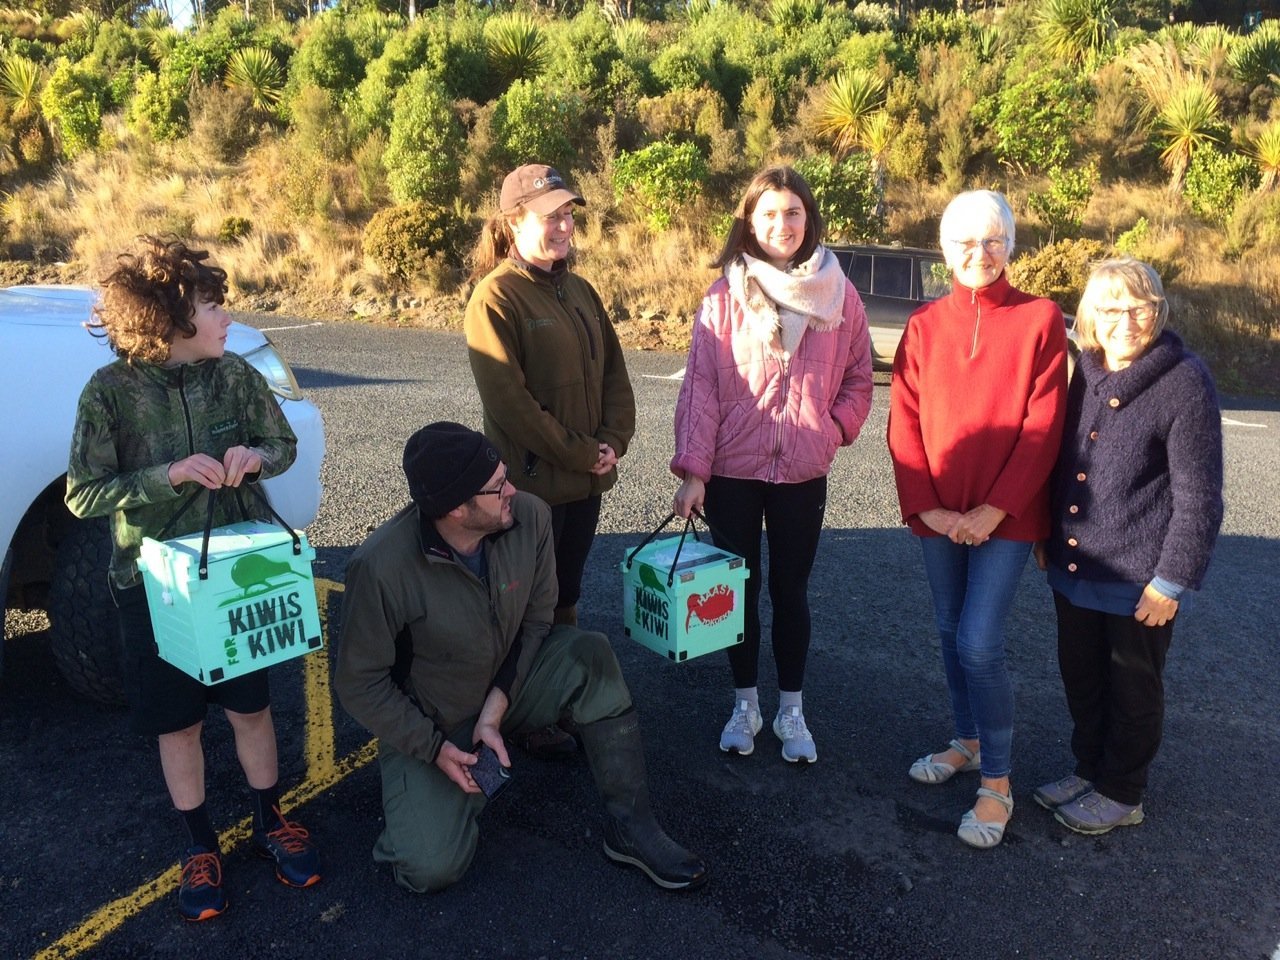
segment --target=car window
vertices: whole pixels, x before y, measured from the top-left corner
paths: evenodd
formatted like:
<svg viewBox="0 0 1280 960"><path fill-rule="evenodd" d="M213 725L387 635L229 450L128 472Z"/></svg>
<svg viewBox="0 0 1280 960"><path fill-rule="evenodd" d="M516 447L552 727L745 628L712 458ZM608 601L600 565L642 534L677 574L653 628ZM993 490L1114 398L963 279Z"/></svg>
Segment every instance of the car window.
<svg viewBox="0 0 1280 960"><path fill-rule="evenodd" d="M865 254L855 254L848 275L850 280L858 291L865 294L871 292L872 256Z"/></svg>
<svg viewBox="0 0 1280 960"><path fill-rule="evenodd" d="M944 261L921 259L919 263L920 276L919 280L920 298L924 300L932 300L944 295L951 290L951 280L950 271Z"/></svg>
<svg viewBox="0 0 1280 960"><path fill-rule="evenodd" d="M878 296L906 299L911 298L912 260L908 257L878 255L874 257L871 293Z"/></svg>

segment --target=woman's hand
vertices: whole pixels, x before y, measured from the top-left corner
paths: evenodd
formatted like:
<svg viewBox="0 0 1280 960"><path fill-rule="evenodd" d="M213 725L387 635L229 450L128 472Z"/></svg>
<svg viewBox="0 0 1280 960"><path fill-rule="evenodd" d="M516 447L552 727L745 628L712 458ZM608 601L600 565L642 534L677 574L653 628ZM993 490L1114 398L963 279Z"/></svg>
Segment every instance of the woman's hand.
<svg viewBox="0 0 1280 960"><path fill-rule="evenodd" d="M237 487L243 482L246 475L255 474L261 470L262 464L262 457L255 449L242 446L236 446L228 449L224 455L223 464L225 471L224 486Z"/></svg>
<svg viewBox="0 0 1280 960"><path fill-rule="evenodd" d="M206 454L199 453L171 463L168 468L168 478L170 485L176 489L186 482L195 482L211 490L216 490L224 484L226 475L224 465Z"/></svg>
<svg viewBox="0 0 1280 960"><path fill-rule="evenodd" d="M599 443L599 454L597 462L589 472L596 475L605 475L617 465L619 459L616 453L610 445L605 443Z"/></svg>
<svg viewBox="0 0 1280 960"><path fill-rule="evenodd" d="M700 478L690 475L686 475L675 495L673 505L673 512L685 519L689 519L693 511L702 512L705 496L705 484Z"/></svg>
<svg viewBox="0 0 1280 960"><path fill-rule="evenodd" d="M1179 602L1163 595L1150 584L1145 587L1134 614L1136 620L1150 627L1163 626L1175 617L1178 609Z"/></svg>
<svg viewBox="0 0 1280 960"><path fill-rule="evenodd" d="M994 530L1007 515L1005 511L987 504L983 504L960 515L957 521L948 534L953 543L973 546L979 546L987 541Z"/></svg>
<svg viewBox="0 0 1280 960"><path fill-rule="evenodd" d="M959 512L941 508L936 508L918 513L919 519L928 527L935 532L943 535L950 536L951 531L960 517Z"/></svg>

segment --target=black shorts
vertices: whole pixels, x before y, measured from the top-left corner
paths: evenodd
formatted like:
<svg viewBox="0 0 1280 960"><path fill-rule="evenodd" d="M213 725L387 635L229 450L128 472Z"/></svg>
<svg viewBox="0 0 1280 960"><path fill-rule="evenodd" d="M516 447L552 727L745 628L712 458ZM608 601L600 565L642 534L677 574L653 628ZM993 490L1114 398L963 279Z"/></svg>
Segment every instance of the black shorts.
<svg viewBox="0 0 1280 960"><path fill-rule="evenodd" d="M158 654L144 588L140 585L126 589L113 588L123 649L123 674L125 690L130 707L131 728L139 735L155 736L187 729L205 718L209 703L218 704L228 711L243 714L255 714L269 706L268 670L263 669L208 686L161 659Z"/></svg>

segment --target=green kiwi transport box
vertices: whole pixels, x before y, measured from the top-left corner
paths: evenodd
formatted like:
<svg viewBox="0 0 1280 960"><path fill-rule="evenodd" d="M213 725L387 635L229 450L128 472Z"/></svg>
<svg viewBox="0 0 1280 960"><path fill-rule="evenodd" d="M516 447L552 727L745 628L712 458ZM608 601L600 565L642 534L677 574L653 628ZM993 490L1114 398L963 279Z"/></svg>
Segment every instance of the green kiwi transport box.
<svg viewBox="0 0 1280 960"><path fill-rule="evenodd" d="M681 537L669 537L649 543L633 555L629 549L622 560L624 625L627 636L678 663L743 641L745 582L749 573L742 557L688 537L680 548Z"/></svg>
<svg viewBox="0 0 1280 960"><path fill-rule="evenodd" d="M203 683L211 685L321 648L322 642L311 563L316 553L300 532L301 552L295 555L292 534L280 526L266 522L248 521L212 529L209 539L206 580L198 577L204 530L165 541L144 538L139 561L160 657Z"/></svg>

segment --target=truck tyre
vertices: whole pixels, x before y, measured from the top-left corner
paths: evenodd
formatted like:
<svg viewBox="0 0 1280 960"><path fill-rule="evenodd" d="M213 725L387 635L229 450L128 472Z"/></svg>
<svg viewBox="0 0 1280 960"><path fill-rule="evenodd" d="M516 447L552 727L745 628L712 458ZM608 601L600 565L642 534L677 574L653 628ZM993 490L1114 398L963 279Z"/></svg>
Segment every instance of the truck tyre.
<svg viewBox="0 0 1280 960"><path fill-rule="evenodd" d="M78 694L103 705L120 706L125 703L121 649L114 604L108 583L108 572L112 548L106 517L73 522L59 545L48 603L51 649L60 672Z"/></svg>

